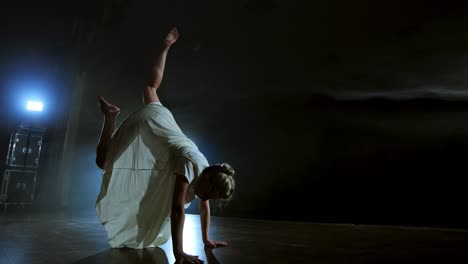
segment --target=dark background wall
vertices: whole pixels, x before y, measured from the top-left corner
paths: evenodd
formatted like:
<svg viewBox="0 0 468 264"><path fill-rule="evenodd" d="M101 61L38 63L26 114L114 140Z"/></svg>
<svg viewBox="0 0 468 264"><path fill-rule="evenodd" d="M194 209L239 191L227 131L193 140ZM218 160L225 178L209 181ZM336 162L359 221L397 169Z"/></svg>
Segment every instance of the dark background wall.
<svg viewBox="0 0 468 264"><path fill-rule="evenodd" d="M454 2L416 1L329 1L325 2L266 0L234 1L93 1L70 4L43 4L39 6L11 6L1 10L2 39L0 56L3 123L0 144L5 151L9 134L20 119L16 109L17 79L42 80L49 101L41 121L49 127L42 163L38 194L38 206L47 207L62 206L92 210L100 185L100 171L94 164L94 153L102 122L96 99L100 94L122 108L120 118L124 118L141 105L141 91L162 39L173 24L179 28L180 38L170 52L160 95L162 103L172 110L180 126L196 143L211 163L230 162L236 170L236 196L227 207L214 213L224 216L310 221L453 226L467 226L462 209L466 200L465 153L468 147L466 71L468 42L465 31L468 21L466 5ZM72 146L64 151L66 128L69 123L77 134ZM65 170L61 165L64 156L71 157L71 169ZM76 33L76 21L81 21L81 34ZM85 82L77 86L76 75ZM78 53L74 44L82 43ZM189 211L196 212L195 204Z"/></svg>

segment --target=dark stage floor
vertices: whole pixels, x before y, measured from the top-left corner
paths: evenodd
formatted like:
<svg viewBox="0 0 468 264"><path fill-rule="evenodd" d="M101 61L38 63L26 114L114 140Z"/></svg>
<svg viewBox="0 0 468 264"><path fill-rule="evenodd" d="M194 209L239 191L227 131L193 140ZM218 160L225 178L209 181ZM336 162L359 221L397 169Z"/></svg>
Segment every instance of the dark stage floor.
<svg viewBox="0 0 468 264"><path fill-rule="evenodd" d="M184 247L187 253L199 255L207 263L468 263L468 230L458 230L350 225L343 225L268 221L212 217L211 238L227 241L230 246L205 252L201 239L198 215L187 215L184 237ZM105 233L94 213L40 213L31 214L6 212L0 216L0 263L10 264L59 263L94 264L111 263L115 264L126 263L174 263L170 241L159 248L141 250L125 249L109 249Z"/></svg>

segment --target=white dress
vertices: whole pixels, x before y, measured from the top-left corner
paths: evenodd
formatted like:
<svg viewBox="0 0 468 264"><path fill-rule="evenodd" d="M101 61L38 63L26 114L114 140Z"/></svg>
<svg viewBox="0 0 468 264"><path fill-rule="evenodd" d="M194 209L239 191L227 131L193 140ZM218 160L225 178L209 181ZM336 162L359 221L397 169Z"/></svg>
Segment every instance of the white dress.
<svg viewBox="0 0 468 264"><path fill-rule="evenodd" d="M115 248L122 247L138 248L153 247L163 244L169 239L171 233L170 226L170 216L172 197L175 180L175 173L185 175L190 184L209 164L207 160L194 143L184 135L168 109L158 102L145 105L135 112L121 124L112 137L103 174L101 189L96 204L97 214L107 233L110 246ZM195 197L191 183L186 196L186 209L190 204Z"/></svg>

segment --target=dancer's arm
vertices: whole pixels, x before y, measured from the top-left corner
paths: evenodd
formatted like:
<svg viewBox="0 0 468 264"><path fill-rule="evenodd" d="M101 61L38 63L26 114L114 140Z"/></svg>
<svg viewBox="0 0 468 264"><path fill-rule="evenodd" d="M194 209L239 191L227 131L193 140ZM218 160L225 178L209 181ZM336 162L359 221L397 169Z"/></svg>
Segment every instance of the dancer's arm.
<svg viewBox="0 0 468 264"><path fill-rule="evenodd" d="M193 256L186 254L183 250L183 231L185 216L185 198L187 190L189 186L185 176L176 174L176 178L173 195L171 215L171 229L173 248L173 252L176 259L176 263L186 263L183 261L187 261L190 263L202 263L202 261L198 259L198 256Z"/></svg>
<svg viewBox="0 0 468 264"><path fill-rule="evenodd" d="M204 244L209 247L222 247L227 246L227 242L215 241L210 241L208 233L209 233L210 217L210 209L209 200L202 201L200 198L199 203L200 219L202 232L202 236Z"/></svg>
<svg viewBox="0 0 468 264"><path fill-rule="evenodd" d="M209 240L208 232L209 234L210 215L210 211L209 200L204 201L200 199L199 202L199 206L200 218L202 233L203 242L205 243L207 242L204 242Z"/></svg>

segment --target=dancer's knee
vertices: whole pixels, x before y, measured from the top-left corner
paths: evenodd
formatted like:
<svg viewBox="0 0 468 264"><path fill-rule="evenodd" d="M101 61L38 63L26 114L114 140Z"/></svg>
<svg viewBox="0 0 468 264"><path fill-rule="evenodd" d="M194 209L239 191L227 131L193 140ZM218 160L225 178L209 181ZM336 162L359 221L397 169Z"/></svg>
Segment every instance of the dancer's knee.
<svg viewBox="0 0 468 264"><path fill-rule="evenodd" d="M149 86L148 86L144 89L143 94L143 102L144 104L148 104L154 102L158 102L160 101L156 92L156 88Z"/></svg>

